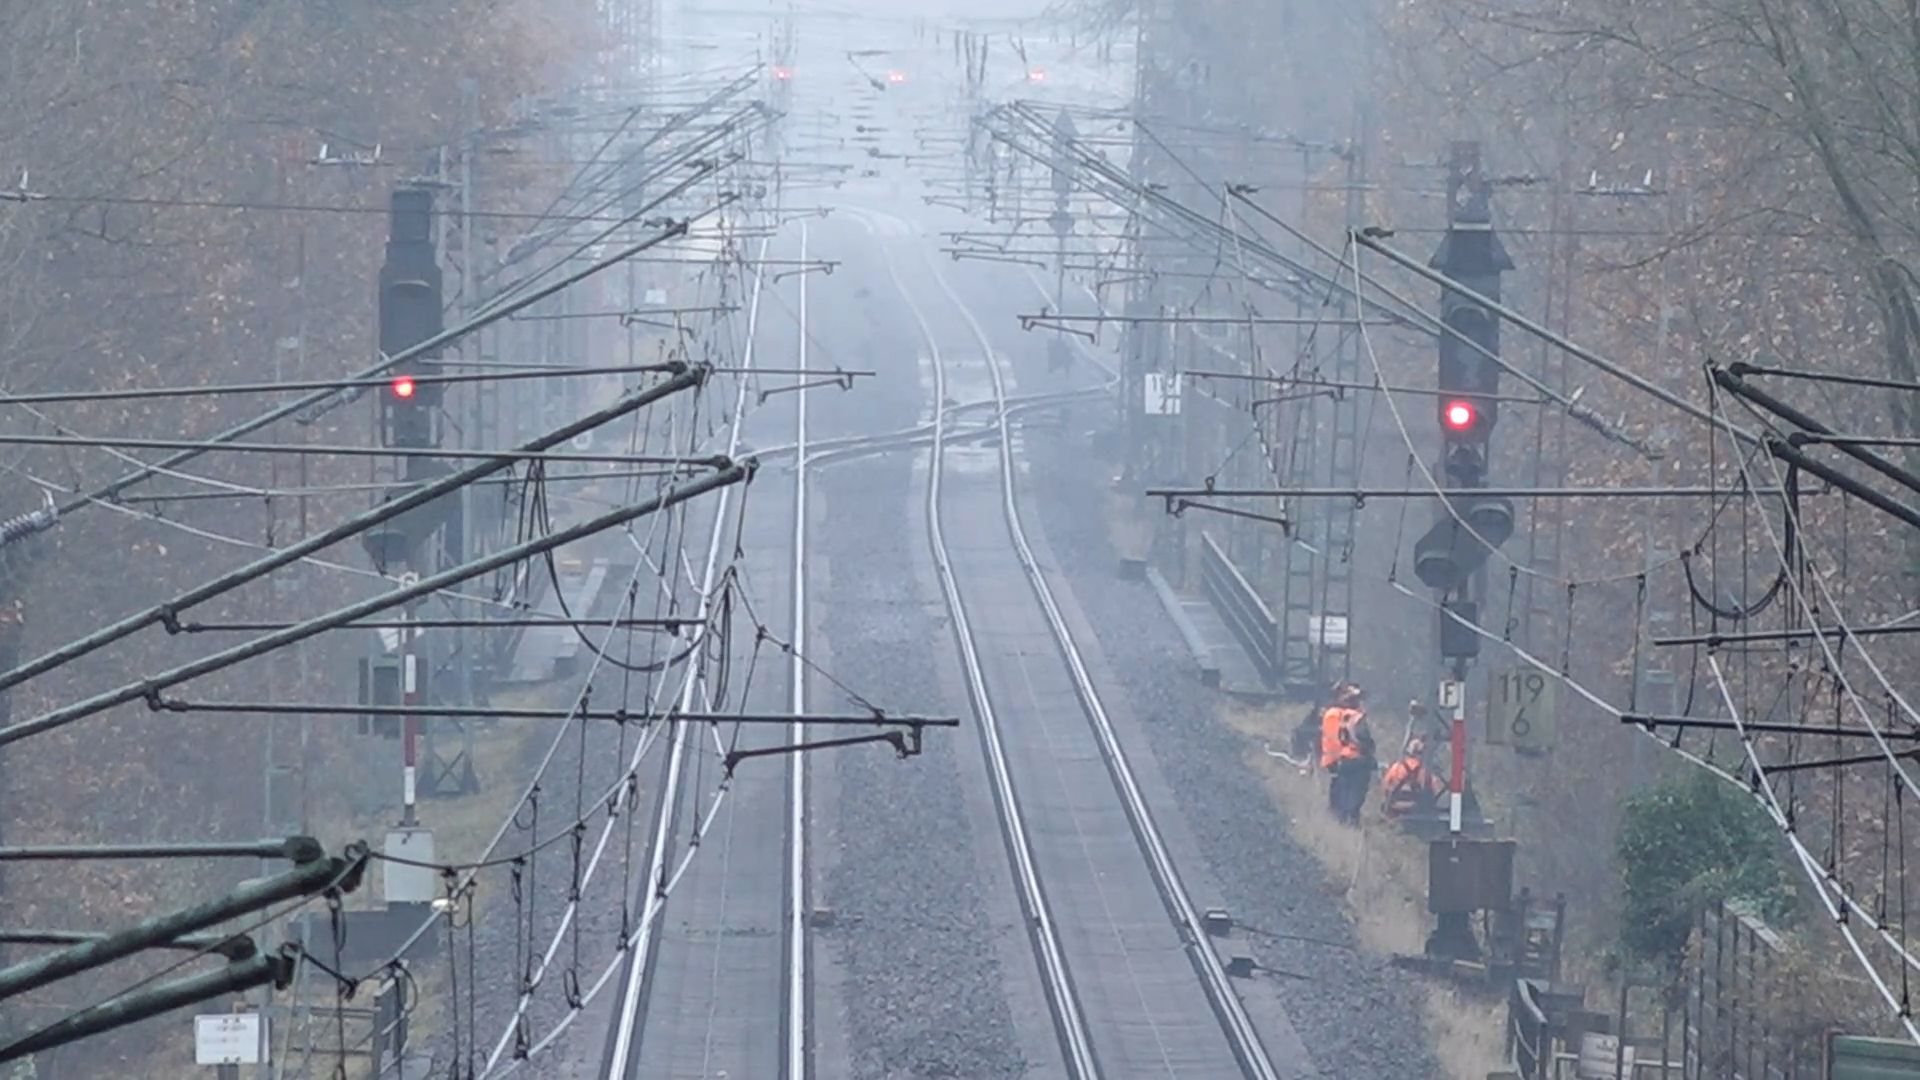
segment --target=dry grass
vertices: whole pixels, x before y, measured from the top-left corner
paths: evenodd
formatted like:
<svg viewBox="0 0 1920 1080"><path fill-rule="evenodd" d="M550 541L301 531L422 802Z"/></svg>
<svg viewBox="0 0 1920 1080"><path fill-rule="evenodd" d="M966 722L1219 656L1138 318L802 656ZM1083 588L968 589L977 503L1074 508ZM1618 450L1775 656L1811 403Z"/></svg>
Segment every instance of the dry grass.
<svg viewBox="0 0 1920 1080"><path fill-rule="evenodd" d="M1248 762L1263 777L1272 799L1288 821L1293 837L1323 865L1331 892L1350 916L1363 949L1377 956L1420 953L1431 920L1425 910L1425 845L1388 824L1380 817L1377 797L1372 799L1359 831L1333 821L1326 808L1325 780L1263 753L1261 743L1285 746L1297 716L1289 709L1228 706L1223 711L1230 726L1249 737ZM1418 979L1424 1023L1436 1056L1453 1080L1481 1080L1503 1064L1503 1006L1463 994L1451 984Z"/></svg>

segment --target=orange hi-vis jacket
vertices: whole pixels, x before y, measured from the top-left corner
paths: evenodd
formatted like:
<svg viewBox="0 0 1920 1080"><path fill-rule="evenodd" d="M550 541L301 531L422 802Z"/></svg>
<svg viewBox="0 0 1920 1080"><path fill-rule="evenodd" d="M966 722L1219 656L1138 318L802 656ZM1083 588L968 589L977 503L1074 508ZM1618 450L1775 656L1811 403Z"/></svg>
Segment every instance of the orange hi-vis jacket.
<svg viewBox="0 0 1920 1080"><path fill-rule="evenodd" d="M1444 784L1426 767L1419 757L1410 754L1389 767L1383 779L1386 813L1396 815L1412 809L1424 800L1431 800L1444 789Z"/></svg>
<svg viewBox="0 0 1920 1080"><path fill-rule="evenodd" d="M1361 757L1361 751L1350 735L1351 727L1364 715L1361 710L1336 706L1325 709L1321 722L1321 767L1332 770L1340 761Z"/></svg>

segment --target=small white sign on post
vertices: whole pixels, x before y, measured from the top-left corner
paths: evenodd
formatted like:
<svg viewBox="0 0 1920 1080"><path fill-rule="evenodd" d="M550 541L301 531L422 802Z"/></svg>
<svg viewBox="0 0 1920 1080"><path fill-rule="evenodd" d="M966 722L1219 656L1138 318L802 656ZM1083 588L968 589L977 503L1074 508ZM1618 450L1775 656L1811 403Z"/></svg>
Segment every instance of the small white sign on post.
<svg viewBox="0 0 1920 1080"><path fill-rule="evenodd" d="M195 1064L206 1066L261 1064L270 1058L269 1025L259 1013L196 1014L195 1019Z"/></svg>
<svg viewBox="0 0 1920 1080"><path fill-rule="evenodd" d="M435 857L434 837L430 829L419 827L403 827L390 830L387 834L384 851L390 858L383 867L383 897L387 903L429 904L441 895L442 884L438 874L432 867Z"/></svg>
<svg viewBox="0 0 1920 1080"><path fill-rule="evenodd" d="M1451 719L1458 715L1463 708L1464 696L1464 683L1457 680L1444 680L1440 683L1438 695L1438 707Z"/></svg>
<svg viewBox="0 0 1920 1080"><path fill-rule="evenodd" d="M1624 1080L1634 1075L1634 1051L1632 1047L1622 1049L1616 1036L1589 1032L1583 1035L1576 1066L1576 1076L1581 1080Z"/></svg>
<svg viewBox="0 0 1920 1080"><path fill-rule="evenodd" d="M1339 649L1348 647L1348 617L1343 615L1309 616L1309 636L1322 647Z"/></svg>

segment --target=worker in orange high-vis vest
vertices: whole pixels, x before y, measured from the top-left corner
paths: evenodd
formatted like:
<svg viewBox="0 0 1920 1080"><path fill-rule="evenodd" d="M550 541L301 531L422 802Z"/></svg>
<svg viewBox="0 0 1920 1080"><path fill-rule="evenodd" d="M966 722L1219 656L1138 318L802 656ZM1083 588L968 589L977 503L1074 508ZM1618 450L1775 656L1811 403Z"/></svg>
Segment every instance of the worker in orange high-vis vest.
<svg viewBox="0 0 1920 1080"><path fill-rule="evenodd" d="M1322 715L1321 764L1329 773L1329 807L1337 819L1356 825L1375 769L1373 740L1365 720L1363 691L1356 684L1346 683L1336 693L1334 704Z"/></svg>
<svg viewBox="0 0 1920 1080"><path fill-rule="evenodd" d="M1431 770L1427 768L1423 758L1426 747L1423 739L1414 738L1402 758L1387 769L1383 782L1384 810L1388 818L1396 818L1408 813L1431 811L1437 807L1439 798L1446 790L1446 784Z"/></svg>
<svg viewBox="0 0 1920 1080"><path fill-rule="evenodd" d="M1359 708L1363 695L1358 686L1344 681L1335 688L1332 702L1323 712L1320 719L1320 763L1323 770L1333 770L1338 762L1351 754L1352 749L1348 733L1349 726L1360 713Z"/></svg>

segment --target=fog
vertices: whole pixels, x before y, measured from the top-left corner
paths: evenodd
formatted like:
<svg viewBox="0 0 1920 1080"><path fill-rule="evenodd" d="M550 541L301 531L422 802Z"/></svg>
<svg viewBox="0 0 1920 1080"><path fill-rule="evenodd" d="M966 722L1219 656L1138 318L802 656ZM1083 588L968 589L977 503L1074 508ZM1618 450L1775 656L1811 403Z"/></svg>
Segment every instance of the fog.
<svg viewBox="0 0 1920 1080"><path fill-rule="evenodd" d="M0 1076L1103 1077L1562 1077L1825 1076L1825 1054L1910 1054L1907 818L1920 798L1912 761L1917 301L1911 10L1879 0L1614 2L461 0L432 4L20 2L0 9L0 885Z"/></svg>

